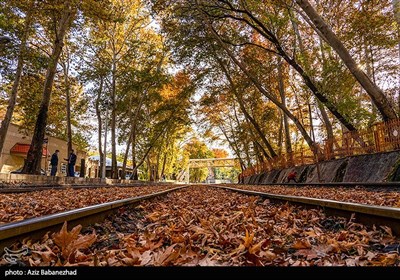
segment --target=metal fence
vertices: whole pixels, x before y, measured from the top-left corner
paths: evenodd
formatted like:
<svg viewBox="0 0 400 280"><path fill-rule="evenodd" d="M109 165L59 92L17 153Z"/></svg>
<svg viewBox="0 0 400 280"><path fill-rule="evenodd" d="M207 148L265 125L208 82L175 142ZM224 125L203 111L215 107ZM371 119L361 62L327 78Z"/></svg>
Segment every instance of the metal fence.
<svg viewBox="0 0 400 280"><path fill-rule="evenodd" d="M333 139L326 140L322 143L317 143L315 154L311 149L303 148L298 151L293 152L289 154L285 154L269 159L264 162L246 169L242 173L243 177L249 176L263 172L270 171L274 169L280 169L308 164L312 164L318 162L346 157L348 156L393 151L400 149L400 119L378 123L367 129L354 132L347 132Z"/></svg>

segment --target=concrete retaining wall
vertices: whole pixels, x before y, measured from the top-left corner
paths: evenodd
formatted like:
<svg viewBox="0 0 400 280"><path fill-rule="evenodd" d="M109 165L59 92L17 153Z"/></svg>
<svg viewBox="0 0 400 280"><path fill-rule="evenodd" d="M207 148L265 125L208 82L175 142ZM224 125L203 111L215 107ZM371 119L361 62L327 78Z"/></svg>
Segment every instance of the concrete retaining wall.
<svg viewBox="0 0 400 280"><path fill-rule="evenodd" d="M318 163L321 182L400 182L400 151L380 153L365 155L353 156L335 160L326 161ZM249 176L244 178L244 184L257 184L280 183L285 183L288 173L292 171L297 171L297 178L299 182L306 183L318 183L318 170L316 164L311 165L298 166L279 170L274 170L260 174Z"/></svg>

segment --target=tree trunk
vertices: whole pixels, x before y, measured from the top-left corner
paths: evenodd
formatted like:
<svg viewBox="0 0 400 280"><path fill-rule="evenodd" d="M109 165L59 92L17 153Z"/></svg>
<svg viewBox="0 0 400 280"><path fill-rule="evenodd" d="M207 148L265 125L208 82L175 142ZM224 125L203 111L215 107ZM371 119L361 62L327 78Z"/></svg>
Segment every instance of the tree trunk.
<svg viewBox="0 0 400 280"><path fill-rule="evenodd" d="M21 42L19 50L18 57L17 67L10 97L9 97L7 109L3 121L2 119L0 130L0 156L2 152L9 125L11 122L12 117L16 102L18 91L18 89L22 75L24 60L26 52L26 48L27 40L28 39L32 21L32 15L34 10L35 0L31 0L26 16L24 24L24 30L21 38Z"/></svg>
<svg viewBox="0 0 400 280"><path fill-rule="evenodd" d="M72 147L72 137L71 116L71 109L70 90L69 73L70 61L69 63L70 58L69 53L67 48L65 48L66 52L65 59L62 63L64 75L64 83L66 98L66 119L67 123L66 127L67 131L67 157L69 156L73 148ZM72 174L67 174L70 176L75 176Z"/></svg>
<svg viewBox="0 0 400 280"><path fill-rule="evenodd" d="M263 155L265 159L270 159L272 158L267 152L264 148L259 142L254 134L253 129L250 128L249 130L250 134L252 138L253 146L255 147L256 155L262 157ZM246 121L249 126L249 127L252 126L249 120L247 118ZM260 158L259 162L260 161L262 161L263 163L264 160Z"/></svg>
<svg viewBox="0 0 400 280"><path fill-rule="evenodd" d="M277 64L278 70L278 79L279 91L281 99L282 105L286 107L286 98L284 82L283 68L282 63L280 58L278 58L278 66ZM285 134L284 132L285 138L285 143L286 151L287 155L291 156L292 151L292 147L290 135L290 130L287 115L283 113L283 120L284 128Z"/></svg>
<svg viewBox="0 0 400 280"><path fill-rule="evenodd" d="M327 140L328 140L326 144L330 152L333 152L334 136L332 124L326 111L324 107L321 103L317 101L318 107L320 111L326 130L327 134ZM334 157L332 154L329 159L333 159Z"/></svg>
<svg viewBox="0 0 400 280"><path fill-rule="evenodd" d="M298 64L295 58L291 58L286 52L274 34L259 20L252 14L247 10L241 11L251 18L255 23L253 24L247 20L241 20L246 22L246 23L274 45L277 51L277 54L283 58L296 72L300 74L305 84L318 99L319 101L323 103L338 120L350 131L355 131L357 130L353 124L344 117L322 92L320 92L318 88L310 77L300 64ZM216 32L213 30L215 36L217 36L217 40L221 40ZM256 23L259 27L255 25Z"/></svg>
<svg viewBox="0 0 400 280"><path fill-rule="evenodd" d="M244 170L246 166L245 167L244 161L241 156L240 151L239 149L236 141L231 141L227 134L227 133L224 128L220 125L218 125L219 128L224 135L224 136L227 141L229 145L235 153L237 156L239 160L242 172Z"/></svg>
<svg viewBox="0 0 400 280"><path fill-rule="evenodd" d="M237 98L238 103L239 103L242 113L244 114L246 118L252 125L255 129L257 133L266 147L269 153L269 157L276 157L277 155L272 146L267 139L261 129L261 128L254 118L249 114L245 107L240 95L236 90L232 80L231 81L230 75L228 79L231 84L231 87L233 92ZM229 75L228 73L227 72L224 74Z"/></svg>
<svg viewBox="0 0 400 280"><path fill-rule="evenodd" d="M132 164L133 172L131 178L131 179L136 180L138 180L137 164L136 161L136 127L135 130L132 130Z"/></svg>
<svg viewBox="0 0 400 280"><path fill-rule="evenodd" d="M231 86L231 89L235 96L242 112L245 116L247 120L249 120L255 129L257 133L270 153L270 157L276 157L277 155L272 146L266 138L261 129L259 125L256 121L247 111L244 105L241 95L237 92L236 87L228 71L223 64L221 60L217 57L216 58L221 67L221 69L224 73L228 80Z"/></svg>
<svg viewBox="0 0 400 280"><path fill-rule="evenodd" d="M163 158L161 171L161 175L165 175L164 172L165 174L165 169L167 158L167 152L165 152Z"/></svg>
<svg viewBox="0 0 400 280"><path fill-rule="evenodd" d="M148 177L150 182L153 181L154 181L153 174L153 168L152 168L149 156L147 154L146 159L146 160L148 171Z"/></svg>
<svg viewBox="0 0 400 280"><path fill-rule="evenodd" d="M48 111L54 78L56 71L58 62L63 46L64 37L72 22L76 13L76 8L71 6L71 1L66 1L57 30L52 52L46 74L46 77L41 102L29 151L23 168L22 173L35 174L40 174L43 142L47 123Z"/></svg>
<svg viewBox="0 0 400 280"><path fill-rule="evenodd" d="M251 166L251 162L248 144L248 142L243 140L242 147L237 143L236 144L236 149L245 153L246 159L247 164L244 163L244 158L243 161L243 166L246 167L247 167ZM236 124L239 128L241 124L237 115L237 112L235 104L233 104L234 121L235 120L236 122ZM230 123L229 121L231 133L233 134L234 128L232 123L230 120ZM244 170L246 168L242 169Z"/></svg>
<svg viewBox="0 0 400 280"><path fill-rule="evenodd" d="M396 119L397 115L395 111L381 89L375 84L371 80L357 65L356 61L352 57L344 45L322 18L310 4L307 0L296 0L296 2L308 16L315 26L323 35L323 39L335 50L352 74L366 91L373 101L375 105L381 114L382 118L385 120Z"/></svg>
<svg viewBox="0 0 400 280"><path fill-rule="evenodd" d="M132 138L132 133L131 131L128 140L126 144L126 148L125 150L123 162L121 175L123 180L124 179L126 178L126 167L127 163L128 155L130 149Z"/></svg>
<svg viewBox="0 0 400 280"><path fill-rule="evenodd" d="M364 56L366 68L366 72L369 77L372 77L372 79L374 83L376 82L373 63L373 56L372 52L370 52L368 44L364 38ZM371 109L371 116L369 122L369 126L373 125L375 123L377 115L377 110L371 98L372 111Z"/></svg>
<svg viewBox="0 0 400 280"><path fill-rule="evenodd" d="M136 172L138 168L142 165L150 152L154 146L155 142L159 139L159 137L165 133L166 129L167 129L171 119L172 119L176 111L174 110L166 121L166 124L156 136L154 137L149 145L149 146L141 160L137 163L133 169L134 172Z"/></svg>
<svg viewBox="0 0 400 280"><path fill-rule="evenodd" d="M101 96L103 89L103 76L100 76L100 83L95 104L96 115L98 124L98 149L100 158L100 162L98 176L100 178L102 178L103 162L103 158L104 156L102 148L102 123L100 106L100 102Z"/></svg>
<svg viewBox="0 0 400 280"><path fill-rule="evenodd" d="M116 73L117 69L116 62L117 64L116 58L115 47L113 43L113 51L112 72L112 80L111 101L111 106L112 110L111 115L111 135L112 157L112 171L111 178L116 179L118 179L118 168L117 164L116 145Z"/></svg>
<svg viewBox="0 0 400 280"><path fill-rule="evenodd" d="M237 60L230 50L224 44L221 39L216 32L212 29L213 34L220 46L225 50L228 55L232 60L245 74L258 90L262 93L285 113L294 123L311 149L314 150L314 143L304 128L296 117L280 102L271 94L270 94L263 88L261 84L256 77L250 73L244 65L244 64ZM220 60L220 64L225 71L227 71L223 65ZM216 59L220 59L217 57L216 55Z"/></svg>
<svg viewBox="0 0 400 280"><path fill-rule="evenodd" d="M158 153L157 151L156 159L155 172L154 170L155 174L155 181L159 181L159 166L160 158L161 148L160 146Z"/></svg>
<svg viewBox="0 0 400 280"><path fill-rule="evenodd" d="M397 30L398 48L398 62L400 65L400 0L393 0L392 5L393 3L393 9L395 18L397 25ZM400 77L398 73L398 88L399 86L398 93L398 109L400 112Z"/></svg>
<svg viewBox="0 0 400 280"><path fill-rule="evenodd" d="M332 123L329 118L328 114L325 109L325 108L322 103L317 100L317 104L321 114L326 131L327 135L327 140L325 144L326 145L329 152L329 158L327 159L333 159L334 157L333 153L334 143L334 135L333 130ZM323 64L323 68L325 67L326 61L325 53L322 40L321 37L319 42L320 44L321 56Z"/></svg>

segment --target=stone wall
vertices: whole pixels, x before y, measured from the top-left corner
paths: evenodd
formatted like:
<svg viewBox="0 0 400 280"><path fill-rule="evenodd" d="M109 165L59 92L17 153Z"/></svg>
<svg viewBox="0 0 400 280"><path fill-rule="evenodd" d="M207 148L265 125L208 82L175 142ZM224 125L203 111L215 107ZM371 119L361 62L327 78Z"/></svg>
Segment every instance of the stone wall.
<svg viewBox="0 0 400 280"><path fill-rule="evenodd" d="M281 183L285 183L288 173L292 171L297 171L297 176L298 182L305 183L318 183L318 170L319 168L320 182L389 182L400 181L400 151L393 152L389 152L355 156L334 160L319 162L318 166L315 164L293 167L280 170L274 170L267 172L246 177L244 179L244 184L258 184Z"/></svg>

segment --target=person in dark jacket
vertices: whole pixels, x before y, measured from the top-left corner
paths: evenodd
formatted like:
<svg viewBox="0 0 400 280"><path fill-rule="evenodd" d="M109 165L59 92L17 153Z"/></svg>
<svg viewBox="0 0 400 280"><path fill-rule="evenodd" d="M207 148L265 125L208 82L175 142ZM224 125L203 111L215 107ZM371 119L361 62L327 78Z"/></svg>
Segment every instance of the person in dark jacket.
<svg viewBox="0 0 400 280"><path fill-rule="evenodd" d="M59 150L54 150L56 151L52 154L50 162L51 168L50 176L55 176L57 172L58 164L58 156Z"/></svg>
<svg viewBox="0 0 400 280"><path fill-rule="evenodd" d="M76 163L77 157L73 150L72 149L68 159L64 159L68 161L68 171L67 176L71 177L75 177L75 169L74 167Z"/></svg>

